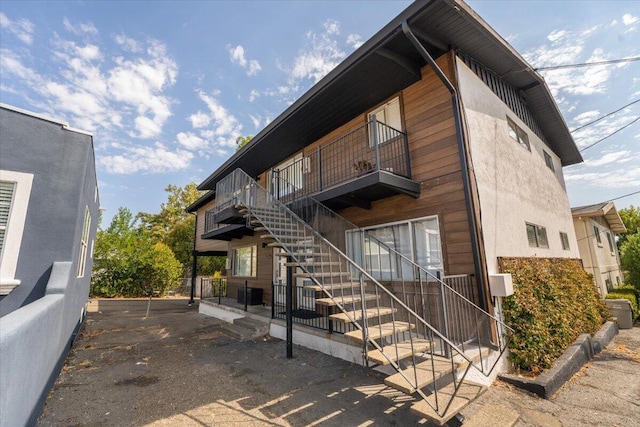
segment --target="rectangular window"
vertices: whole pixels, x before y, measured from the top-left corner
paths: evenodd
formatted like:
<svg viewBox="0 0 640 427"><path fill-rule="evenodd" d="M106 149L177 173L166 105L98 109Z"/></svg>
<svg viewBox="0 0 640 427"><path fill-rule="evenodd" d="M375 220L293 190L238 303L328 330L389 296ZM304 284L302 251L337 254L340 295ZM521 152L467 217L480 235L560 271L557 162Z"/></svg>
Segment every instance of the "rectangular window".
<svg viewBox="0 0 640 427"><path fill-rule="evenodd" d="M549 247L546 232L546 228L532 224L526 223L526 227L529 246L532 247L547 248Z"/></svg>
<svg viewBox="0 0 640 427"><path fill-rule="evenodd" d="M546 166L550 169L550 170L555 171L552 157L551 156L548 152L543 150L544 157Z"/></svg>
<svg viewBox="0 0 640 427"><path fill-rule="evenodd" d="M562 245L562 249L565 250L569 250L570 248L569 244L568 237L567 233L561 232L560 233L560 237Z"/></svg>
<svg viewBox="0 0 640 427"><path fill-rule="evenodd" d="M307 157L303 159L302 154L299 154L286 160L273 168L273 176L270 170L268 174L268 185L271 193L278 197L283 197L303 188L303 174L305 170L310 168L310 163Z"/></svg>
<svg viewBox="0 0 640 427"><path fill-rule="evenodd" d="M0 257L4 246L5 237L8 226L11 209L14 193L15 183L11 182L0 182Z"/></svg>
<svg viewBox="0 0 640 427"><path fill-rule="evenodd" d="M376 122L384 124L370 128L370 134L369 145L374 147L375 141L382 143L391 139L397 135L397 133L388 128L392 128L397 131L402 131L402 123L399 96L376 109L368 114L368 120L370 123L375 115Z"/></svg>
<svg viewBox="0 0 640 427"><path fill-rule="evenodd" d="M614 247L613 238L611 234L607 230L606 235L610 251L613 256L615 254Z"/></svg>
<svg viewBox="0 0 640 427"><path fill-rule="evenodd" d="M232 273L234 276L247 277L256 277L257 255L257 245L252 245L233 249L232 258L233 256L233 266Z"/></svg>
<svg viewBox="0 0 640 427"><path fill-rule="evenodd" d="M594 225L593 227L594 231L594 235L599 246L602 246L602 242L599 229L598 227Z"/></svg>
<svg viewBox="0 0 640 427"><path fill-rule="evenodd" d="M507 117L508 128L508 132L509 136L525 148L530 151L530 145L527 133L522 129L516 125L514 121Z"/></svg>
<svg viewBox="0 0 640 427"><path fill-rule="evenodd" d="M347 231L347 252L350 257L376 279L385 280L412 279L413 275L412 261L424 268L435 276L443 270L442 256L438 218L434 216L415 220L366 228L364 233L357 231Z"/></svg>
<svg viewBox="0 0 640 427"><path fill-rule="evenodd" d="M91 216L88 207L86 207L81 238L80 245L80 249L78 265L78 277L83 277L85 273L85 268L87 256L89 239L89 233L91 222Z"/></svg>

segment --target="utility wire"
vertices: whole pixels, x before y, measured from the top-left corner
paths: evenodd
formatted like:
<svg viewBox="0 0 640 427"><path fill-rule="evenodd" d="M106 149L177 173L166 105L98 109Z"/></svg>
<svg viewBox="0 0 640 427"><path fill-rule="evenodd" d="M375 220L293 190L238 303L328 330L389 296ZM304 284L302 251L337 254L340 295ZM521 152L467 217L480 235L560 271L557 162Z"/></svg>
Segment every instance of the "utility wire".
<svg viewBox="0 0 640 427"><path fill-rule="evenodd" d="M618 112L636 103L640 102L640 98L614 111L609 113L579 127L572 130L569 132L573 133L581 129L591 125L597 122Z"/></svg>
<svg viewBox="0 0 640 427"><path fill-rule="evenodd" d="M640 60L640 57L632 57L630 58L624 58L620 59L587 63L572 64L552 66L544 67L534 68L534 71L551 70L563 69L570 68L575 68L591 66L604 65L626 62L631 62Z"/></svg>
<svg viewBox="0 0 640 427"><path fill-rule="evenodd" d="M608 200L609 202L612 201L617 200L628 197L638 194L640 194L640 190L638 191L637 191L613 198ZM595 232L594 234L590 234L579 239L577 239L578 242L584 240L591 238L596 236Z"/></svg>
<svg viewBox="0 0 640 427"><path fill-rule="evenodd" d="M581 152L582 152L596 145L612 136L626 128L630 126L639 120L640 120L640 116L639 116L629 123L620 128L608 135L595 142L590 145L579 150Z"/></svg>

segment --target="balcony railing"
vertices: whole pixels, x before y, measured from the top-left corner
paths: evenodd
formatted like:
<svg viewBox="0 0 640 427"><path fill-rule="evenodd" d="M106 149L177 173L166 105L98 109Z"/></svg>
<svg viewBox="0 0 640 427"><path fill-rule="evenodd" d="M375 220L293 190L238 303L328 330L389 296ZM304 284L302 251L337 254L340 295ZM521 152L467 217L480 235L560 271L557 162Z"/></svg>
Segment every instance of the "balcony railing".
<svg viewBox="0 0 640 427"><path fill-rule="evenodd" d="M281 169L272 170L270 188L272 194L282 201L286 202L308 195L316 194L335 186L377 171L385 171L406 178L411 179L408 145L406 134L378 121L373 117L371 121L356 129L324 145L318 146L316 151Z"/></svg>

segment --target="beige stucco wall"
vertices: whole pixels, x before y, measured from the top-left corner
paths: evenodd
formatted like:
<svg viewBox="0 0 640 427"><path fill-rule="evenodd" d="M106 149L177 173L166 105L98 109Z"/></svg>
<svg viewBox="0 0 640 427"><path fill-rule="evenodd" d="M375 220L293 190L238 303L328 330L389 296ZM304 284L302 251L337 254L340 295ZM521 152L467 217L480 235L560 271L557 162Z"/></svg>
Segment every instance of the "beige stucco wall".
<svg viewBox="0 0 640 427"><path fill-rule="evenodd" d="M574 226L577 237L579 250L585 270L593 275L594 282L601 295L605 296L608 292L606 282L608 278L611 282L612 286L617 286L618 282L623 282L623 277L619 265L619 256L614 242L613 251L611 251L606 235L607 231L614 239L614 235L606 226L590 217L578 217L574 219ZM594 233L594 226L597 225L600 231L601 243L598 243Z"/></svg>
<svg viewBox="0 0 640 427"><path fill-rule="evenodd" d="M498 272L497 258L502 256L509 257L555 257L578 258L579 254L568 198L566 193L560 160L542 140L521 121L462 61L457 60L459 87L468 135L472 164L476 176L487 265L489 274ZM530 247L527 239L526 222L546 228L549 248ZM528 134L531 151L523 147L508 135L507 116ZM552 156L555 172L547 167L544 160L543 149ZM563 250L559 232L567 232L570 250Z"/></svg>

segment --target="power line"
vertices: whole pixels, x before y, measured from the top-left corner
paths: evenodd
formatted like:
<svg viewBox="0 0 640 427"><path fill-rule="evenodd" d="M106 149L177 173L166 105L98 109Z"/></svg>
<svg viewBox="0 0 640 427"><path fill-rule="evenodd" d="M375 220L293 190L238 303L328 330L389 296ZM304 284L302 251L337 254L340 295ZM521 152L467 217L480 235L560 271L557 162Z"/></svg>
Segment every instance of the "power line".
<svg viewBox="0 0 640 427"><path fill-rule="evenodd" d="M581 126L570 131L572 133L591 125L597 122L618 112L638 102L640 102L640 99L638 99L616 110L598 118L592 121Z"/></svg>
<svg viewBox="0 0 640 427"><path fill-rule="evenodd" d="M629 123L620 128L608 135L588 146L579 150L581 152L582 152L596 145L612 136L626 128L630 126L639 120L640 120L640 116L639 116Z"/></svg>
<svg viewBox="0 0 640 427"><path fill-rule="evenodd" d="M610 201L618 200L619 199L628 197L633 195L640 194L640 190L625 195L614 198L609 200Z"/></svg>
<svg viewBox="0 0 640 427"><path fill-rule="evenodd" d="M591 66L605 65L626 62L631 62L640 60L640 57L633 57L629 58L625 58L613 60L585 63L572 64L553 66L534 68L534 71L551 70L563 69L572 68L577 68Z"/></svg>

